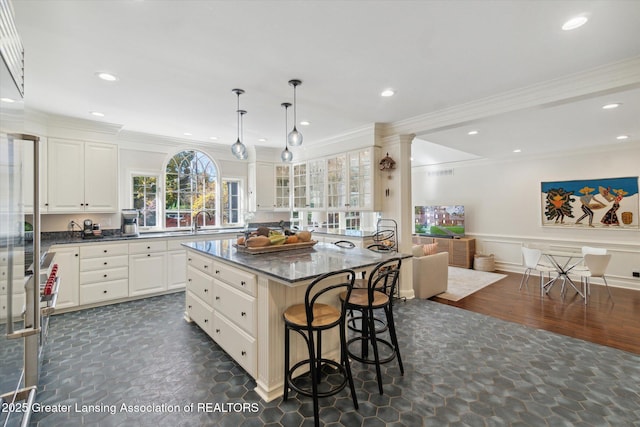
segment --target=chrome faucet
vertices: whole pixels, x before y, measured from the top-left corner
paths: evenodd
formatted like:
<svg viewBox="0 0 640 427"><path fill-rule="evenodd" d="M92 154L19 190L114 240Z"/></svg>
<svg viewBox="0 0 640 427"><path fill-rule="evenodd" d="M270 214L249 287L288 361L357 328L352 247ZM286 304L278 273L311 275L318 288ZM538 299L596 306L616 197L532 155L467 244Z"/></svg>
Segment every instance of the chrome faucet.
<svg viewBox="0 0 640 427"><path fill-rule="evenodd" d="M191 229L192 233L196 233L200 227L198 226L197 221L199 215L204 213L211 221L212 217L209 211L201 210L192 215L191 225Z"/></svg>

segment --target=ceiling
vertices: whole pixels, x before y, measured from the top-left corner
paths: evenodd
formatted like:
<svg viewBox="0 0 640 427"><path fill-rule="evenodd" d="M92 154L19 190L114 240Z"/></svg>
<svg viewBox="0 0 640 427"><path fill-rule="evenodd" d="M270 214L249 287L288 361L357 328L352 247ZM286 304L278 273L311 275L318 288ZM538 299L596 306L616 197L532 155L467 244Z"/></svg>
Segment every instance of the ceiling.
<svg viewBox="0 0 640 427"><path fill-rule="evenodd" d="M25 106L41 112L118 124L125 131L147 133L182 139L231 145L237 136L235 87L244 89L239 106L248 111L244 119L244 141L247 145L284 147L285 123L281 103L293 101L293 90L287 81L296 77L304 82L297 89L297 121L308 120L309 126L298 126L304 136L303 147L321 143L328 138L376 123L393 123L462 106L621 61L640 56L640 0L579 1L463 1L275 1L13 0L16 24L25 48ZM640 131L640 76L635 84L544 106L529 106L450 124L444 128L421 129L414 145L414 165L440 163L467 158L511 156L514 149L536 154L616 143L616 135L630 135L626 143L639 143ZM580 14L590 17L586 25L571 32L559 28L567 19ZM94 75L102 70L119 76L117 82L104 82ZM601 105L621 101L622 107L604 112ZM379 93L389 87L397 93L385 99ZM104 112L104 118L93 117L91 111ZM475 136L466 135L472 128L480 132ZM290 108L289 127L294 119Z"/></svg>

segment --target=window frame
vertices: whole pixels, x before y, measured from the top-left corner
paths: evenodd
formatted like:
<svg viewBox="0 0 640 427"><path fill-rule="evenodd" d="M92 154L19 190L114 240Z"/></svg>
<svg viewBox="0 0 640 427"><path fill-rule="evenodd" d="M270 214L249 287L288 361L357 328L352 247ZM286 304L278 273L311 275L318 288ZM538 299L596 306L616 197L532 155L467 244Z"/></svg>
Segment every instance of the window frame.
<svg viewBox="0 0 640 427"><path fill-rule="evenodd" d="M156 226L143 226L139 221L138 226L139 231L154 231L163 229L161 220L164 203L164 192L163 187L164 185L163 174L160 172L148 170L139 170L130 170L128 174L129 177L128 182L128 190L129 191L128 198L129 204L133 210L134 208L134 178L139 177L156 178Z"/></svg>

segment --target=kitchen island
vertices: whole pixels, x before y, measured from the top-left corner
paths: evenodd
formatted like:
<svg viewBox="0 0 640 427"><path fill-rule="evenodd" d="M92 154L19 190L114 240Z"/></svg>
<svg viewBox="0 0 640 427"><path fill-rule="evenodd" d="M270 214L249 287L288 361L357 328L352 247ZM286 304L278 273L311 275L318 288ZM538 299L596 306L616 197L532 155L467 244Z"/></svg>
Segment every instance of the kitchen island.
<svg viewBox="0 0 640 427"><path fill-rule="evenodd" d="M411 256L397 253L379 253L360 248L344 249L331 244L319 243L311 248L261 254L252 254L240 252L234 247L235 239L188 242L183 244L187 249L187 272L186 319L195 322L256 380L256 391L266 402L281 396L283 388L284 352L284 325L282 314L290 305L303 302L307 285L315 278L325 273L350 268L358 273L372 270L373 266L385 260L395 257L403 258L400 280L400 289L411 288L412 273ZM301 338L292 339L291 362L306 358L306 348ZM337 333L324 341L325 357L337 359ZM338 304L337 295L332 303Z"/></svg>

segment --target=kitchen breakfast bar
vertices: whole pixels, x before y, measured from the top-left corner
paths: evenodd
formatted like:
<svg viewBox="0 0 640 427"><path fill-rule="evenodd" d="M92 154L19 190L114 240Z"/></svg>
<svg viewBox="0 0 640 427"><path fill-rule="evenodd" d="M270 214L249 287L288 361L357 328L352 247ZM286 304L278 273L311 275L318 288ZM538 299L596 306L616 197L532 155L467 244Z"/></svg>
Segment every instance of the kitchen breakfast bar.
<svg viewBox="0 0 640 427"><path fill-rule="evenodd" d="M344 269L353 269L359 278L361 273L372 270L375 265L390 258L401 257L400 289L411 289L411 256L392 252L381 253L359 248L341 248L333 244L319 243L309 248L256 254L239 251L235 246L235 239L188 242L183 244L187 249L186 319L197 324L256 380L256 393L268 402L282 395L283 390L284 350L284 323L281 315L291 305L303 302L307 285L315 278L323 274ZM293 363L306 357L306 348L301 339L292 341L291 356ZM338 340L336 335L329 338L323 346L326 357L337 359ZM338 304L337 294L333 303Z"/></svg>

